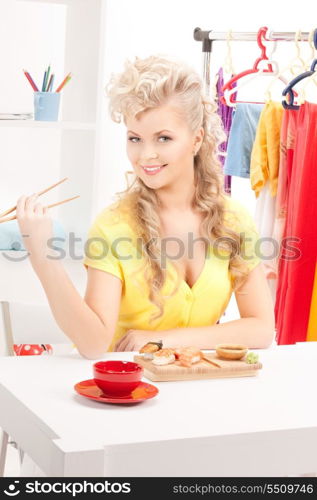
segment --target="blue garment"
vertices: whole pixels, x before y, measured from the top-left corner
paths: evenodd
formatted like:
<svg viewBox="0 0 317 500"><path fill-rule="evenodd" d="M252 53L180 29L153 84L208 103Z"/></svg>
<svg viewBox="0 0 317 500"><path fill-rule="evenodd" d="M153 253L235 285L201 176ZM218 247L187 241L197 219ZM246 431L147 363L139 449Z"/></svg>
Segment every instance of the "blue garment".
<svg viewBox="0 0 317 500"><path fill-rule="evenodd" d="M224 174L246 178L250 178L250 160L257 127L261 112L264 106L263 104L247 103L237 103L232 122L227 149L227 154L224 166Z"/></svg>
<svg viewBox="0 0 317 500"><path fill-rule="evenodd" d="M12 220L0 224L0 250L25 250L20 230L18 224L16 220ZM65 248L66 234L61 224L57 221L53 219L53 238L61 238L61 240L54 240L53 244L55 248L61 249Z"/></svg>

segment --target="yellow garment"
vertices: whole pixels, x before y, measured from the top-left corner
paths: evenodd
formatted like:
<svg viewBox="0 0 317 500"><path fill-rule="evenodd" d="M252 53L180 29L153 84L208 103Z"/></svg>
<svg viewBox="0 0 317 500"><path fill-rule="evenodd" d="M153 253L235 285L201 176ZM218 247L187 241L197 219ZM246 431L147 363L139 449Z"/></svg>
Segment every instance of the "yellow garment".
<svg viewBox="0 0 317 500"><path fill-rule="evenodd" d="M306 340L309 341L317 341L317 262L316 265L314 283L312 296L312 300L310 310L309 322L308 327L307 336Z"/></svg>
<svg viewBox="0 0 317 500"><path fill-rule="evenodd" d="M283 114L283 107L280 102L269 101L265 105L261 113L258 124L255 139L251 153L250 170L250 177L252 189L255 191L256 198L268 180L269 182L271 197L276 196L277 188L279 166L280 146L280 133Z"/></svg>
<svg viewBox="0 0 317 500"><path fill-rule="evenodd" d="M232 293L231 274L228 269L229 259L229 252L218 248L209 242L204 268L192 288L184 280L180 280L178 291L164 302L164 314L159 318L149 323L150 316L159 312L158 308L148 300L148 291L147 284L143 275L145 259L137 242L137 235L133 228L133 222L128 210L113 204L105 209L97 216L88 233L88 240L86 244L86 255L82 264L113 274L123 281L122 295L118 321L114 337L109 348L111 352L116 342L130 329L151 330L160 331L180 327L191 327L206 326L215 324L225 311ZM228 227L240 233L245 233L245 241L243 245L243 257L246 261L250 271L261 261L255 254L255 244L259 237L255 223L248 211L241 203L225 195L226 203L225 220ZM166 280L161 291L164 297L170 294L175 290L178 281L178 274L172 262L167 257L166 262Z"/></svg>

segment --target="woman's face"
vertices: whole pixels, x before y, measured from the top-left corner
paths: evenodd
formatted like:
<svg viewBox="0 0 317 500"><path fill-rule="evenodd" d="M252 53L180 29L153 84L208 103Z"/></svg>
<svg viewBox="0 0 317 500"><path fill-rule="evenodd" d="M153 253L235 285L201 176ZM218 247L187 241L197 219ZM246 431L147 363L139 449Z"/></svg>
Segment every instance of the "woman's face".
<svg viewBox="0 0 317 500"><path fill-rule="evenodd" d="M138 118L126 118L127 134L127 155L136 174L149 188L158 189L172 184L180 179L193 179L193 150L198 150L202 139L203 133L202 126L197 137L192 133L186 123L181 118L172 105L163 105L156 108L150 109L139 114Z"/></svg>

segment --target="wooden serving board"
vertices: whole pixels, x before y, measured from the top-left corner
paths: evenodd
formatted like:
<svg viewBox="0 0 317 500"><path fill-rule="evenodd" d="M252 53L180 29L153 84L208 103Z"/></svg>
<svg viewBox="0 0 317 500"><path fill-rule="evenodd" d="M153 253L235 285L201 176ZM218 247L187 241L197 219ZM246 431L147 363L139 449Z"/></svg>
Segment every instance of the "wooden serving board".
<svg viewBox="0 0 317 500"><path fill-rule="evenodd" d="M219 358L213 353L204 354L207 358L213 360L219 364L221 369L203 360L189 368L180 365L178 361L168 365L159 366L152 363L152 361L144 360L143 355L135 355L133 360L144 368L144 376L152 381L165 381L188 380L238 377L255 376L262 367L262 363L249 364L243 360L224 360Z"/></svg>

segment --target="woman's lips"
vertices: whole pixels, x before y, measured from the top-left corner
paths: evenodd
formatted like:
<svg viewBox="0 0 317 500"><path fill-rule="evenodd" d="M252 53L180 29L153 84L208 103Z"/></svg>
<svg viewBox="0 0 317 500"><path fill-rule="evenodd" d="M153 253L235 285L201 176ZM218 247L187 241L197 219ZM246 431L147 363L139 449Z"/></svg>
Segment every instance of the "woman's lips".
<svg viewBox="0 0 317 500"><path fill-rule="evenodd" d="M167 164L163 164L165 165L156 165L146 166L142 166L142 168L147 175L154 175L160 172Z"/></svg>

